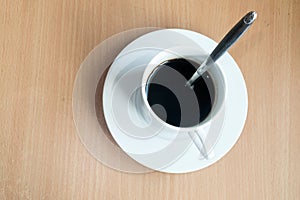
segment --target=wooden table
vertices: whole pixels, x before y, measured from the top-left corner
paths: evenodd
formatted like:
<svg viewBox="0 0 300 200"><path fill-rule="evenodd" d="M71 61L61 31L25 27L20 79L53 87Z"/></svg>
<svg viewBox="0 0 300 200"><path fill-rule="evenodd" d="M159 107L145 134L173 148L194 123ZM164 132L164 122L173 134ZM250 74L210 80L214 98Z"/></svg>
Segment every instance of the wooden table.
<svg viewBox="0 0 300 200"><path fill-rule="evenodd" d="M243 2L238 0L220 1L184 0L174 1L148 0L111 1L107 0L89 1L78 0L70 1L53 0L49 1L28 0L24 1L10 0L0 0L0 6L0 132L0 199L300 199L300 47L300 0L256 1ZM111 169L96 161L86 150L78 138L72 117L72 91L76 73L81 63L94 46L112 35L131 28L152 26L185 28L200 32L218 41L238 19L251 9L258 11L258 18L253 26L237 44L230 49L231 54L239 65L247 83L249 98L249 111L245 127L239 141L227 155L215 164L203 170L194 173L175 175L156 172L148 174L138 175L123 173Z"/></svg>

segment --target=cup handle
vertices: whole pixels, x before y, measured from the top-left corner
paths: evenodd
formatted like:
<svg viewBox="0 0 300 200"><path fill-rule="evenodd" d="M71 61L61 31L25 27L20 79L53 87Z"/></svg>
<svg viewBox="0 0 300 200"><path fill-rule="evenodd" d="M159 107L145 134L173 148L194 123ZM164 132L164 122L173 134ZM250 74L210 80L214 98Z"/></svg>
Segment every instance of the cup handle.
<svg viewBox="0 0 300 200"><path fill-rule="evenodd" d="M143 127L149 126L151 123L152 122L150 114L147 111L143 101L142 98L141 88L138 88L136 91L135 90L129 100L129 115L133 122L137 125Z"/></svg>
<svg viewBox="0 0 300 200"><path fill-rule="evenodd" d="M203 157L208 160L208 155L203 139L202 140L201 136L198 131L194 131L192 132L188 132L189 135L195 145Z"/></svg>

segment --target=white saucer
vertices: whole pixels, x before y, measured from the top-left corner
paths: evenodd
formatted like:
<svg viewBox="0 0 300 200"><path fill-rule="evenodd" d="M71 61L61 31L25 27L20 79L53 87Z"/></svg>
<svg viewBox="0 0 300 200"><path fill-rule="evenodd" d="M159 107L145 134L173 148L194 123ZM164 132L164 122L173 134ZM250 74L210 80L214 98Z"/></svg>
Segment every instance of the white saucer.
<svg viewBox="0 0 300 200"><path fill-rule="evenodd" d="M149 168L163 172L174 173L185 173L195 171L207 167L222 158L233 146L237 141L241 133L244 126L247 114L248 104L247 89L241 71L231 56L226 52L217 62L217 64L223 72L228 86L228 90L225 103L226 104L225 119L219 139L213 150L213 155L208 159L200 159L199 152L195 145L190 145L175 159L161 168L153 167L152 163L154 160L149 163L149 159L140 155L154 154L154 158L158 162L164 160L166 155L154 153L160 151L170 144L176 136L162 131L158 134L142 140L131 136L130 130L121 129L113 113L115 109L123 109L125 104L128 100L126 95L118 95L117 98L112 96L114 91L123 90L119 88L122 84L115 83L122 81L120 75L132 70L131 66L143 65L150 61L161 49L172 45L172 41L168 40L166 37L171 31L187 38L201 47L205 52L211 52L218 43L201 34L187 30L179 29L166 29L149 33L135 40L123 49L110 68L106 78L103 93L103 109L106 122L109 129L113 137L120 147L132 158L141 164ZM144 70L136 70L136 74L132 78L132 84L138 85ZM113 107L111 105L120 105L119 108ZM148 47L155 47L144 49L145 45ZM126 55L126 59L122 58Z"/></svg>

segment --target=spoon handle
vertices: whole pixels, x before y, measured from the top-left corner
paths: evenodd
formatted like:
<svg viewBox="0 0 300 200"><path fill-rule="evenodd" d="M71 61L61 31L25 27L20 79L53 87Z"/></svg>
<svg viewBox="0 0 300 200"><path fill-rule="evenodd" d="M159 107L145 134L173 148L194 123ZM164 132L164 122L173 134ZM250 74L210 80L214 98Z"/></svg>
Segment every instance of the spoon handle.
<svg viewBox="0 0 300 200"><path fill-rule="evenodd" d="M228 50L228 48L232 46L243 34L252 24L256 18L257 16L256 11L252 11L248 13L230 30L216 47L213 51L200 66L193 75L186 83L186 86L188 86L192 89L192 84L211 66L214 62Z"/></svg>
<svg viewBox="0 0 300 200"><path fill-rule="evenodd" d="M256 12L254 11L250 11L252 12L247 13L225 36L213 51L210 55L211 58L214 62L228 50L228 48L232 46L245 32L252 24L256 18L257 16Z"/></svg>

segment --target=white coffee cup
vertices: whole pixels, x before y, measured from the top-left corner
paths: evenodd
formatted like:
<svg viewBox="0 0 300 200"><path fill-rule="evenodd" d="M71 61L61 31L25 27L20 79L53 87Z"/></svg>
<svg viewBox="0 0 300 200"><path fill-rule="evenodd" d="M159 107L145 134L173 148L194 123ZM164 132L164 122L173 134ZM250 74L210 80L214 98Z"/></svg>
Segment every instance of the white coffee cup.
<svg viewBox="0 0 300 200"><path fill-rule="evenodd" d="M143 119L150 123L156 124L156 126L160 126L164 127L164 131L169 132L173 134L174 132L183 136L189 136L193 141L203 156L207 158L209 153L212 151L212 148L217 141L219 133L223 123L224 117L223 113L224 109L224 104L227 90L224 75L222 71L216 63L208 71L213 83L215 94L214 102L212 103L212 107L210 112L208 116L200 123L194 126L190 127L177 127L169 124L164 121L157 116L152 109L149 104L147 100L146 87L149 78L155 69L162 63L169 60L178 58L182 58L192 60L198 63L203 62L207 55L202 49L191 47L179 46L170 49L166 49L156 55L150 62L145 69L142 79L142 86L140 91L142 98L137 105L135 104L141 115L143 115Z"/></svg>

